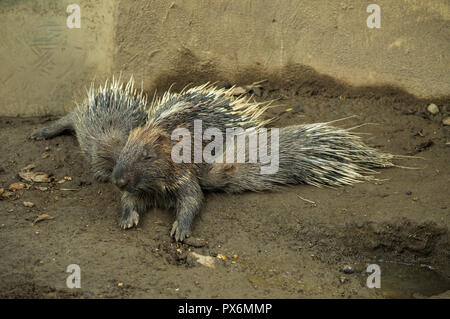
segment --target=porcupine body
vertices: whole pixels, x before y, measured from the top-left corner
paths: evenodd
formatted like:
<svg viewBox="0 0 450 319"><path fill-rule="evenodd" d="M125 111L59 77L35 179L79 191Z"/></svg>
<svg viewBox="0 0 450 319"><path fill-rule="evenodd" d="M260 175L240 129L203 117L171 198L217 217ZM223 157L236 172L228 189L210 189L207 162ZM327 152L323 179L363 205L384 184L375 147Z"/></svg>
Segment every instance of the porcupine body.
<svg viewBox="0 0 450 319"><path fill-rule="evenodd" d="M88 159L94 178L99 181L107 182L115 164L116 156L125 144L130 130L141 125L145 124L148 115L146 108L147 101L143 93L134 89L134 81L132 77L125 86L113 78L110 83L106 82L104 86L95 87L92 83L85 100L75 108L75 110L49 126L37 130L30 136L34 139L48 139L61 134L65 131L75 133L82 151Z"/></svg>
<svg viewBox="0 0 450 319"><path fill-rule="evenodd" d="M176 119L159 111L143 126L132 130L115 166L112 176L113 181L123 192L123 213L121 225L125 229L138 224L139 215L153 206L172 208L176 211L176 217L171 232L177 241L183 241L191 232L191 224L196 214L200 211L203 201L203 190L216 190L228 192L257 191L271 190L284 185L305 183L316 186L327 185L333 186L346 185L369 179L373 168L394 166L390 161L392 155L382 153L365 145L358 136L345 129L336 128L326 123L288 126L279 130L278 142L279 168L274 174L261 174L262 162L204 162L200 163L190 160L180 162L173 160L172 153L178 142L173 140L172 130L184 123L191 134L195 136L192 123L199 119L210 124L202 127L213 126L221 121L211 118L210 114L201 112L189 113L198 106L178 111ZM241 100L233 115L241 114L239 110L257 110L256 106L248 100ZM234 102L232 98L219 96L215 103L224 106ZM224 147L223 153L214 155L225 159L227 152L237 152L237 148ZM190 141L190 149L196 148L195 139ZM200 98L207 93L208 87L203 87ZM249 142L244 150L248 154L250 150ZM272 130L266 138L271 140ZM242 119L249 118L247 113ZM260 147L259 141L255 149Z"/></svg>
<svg viewBox="0 0 450 319"><path fill-rule="evenodd" d="M214 128L224 132L227 128L237 128L245 129L262 127L271 120L264 121L260 119L263 112L269 107L270 103L250 103L250 98L235 98L232 94L232 90L218 89L213 86L207 84L185 90L178 94L167 92L159 99L155 99L149 107L147 124L134 130L133 136L129 136L127 143L117 160L111 180L123 191L122 202L123 208L120 226L125 229L138 225L139 215L153 206L166 207L174 207L182 216L186 212L198 210L202 200L197 200L203 197L202 192L198 185L190 182L195 178L196 173L187 166L183 167L173 165L171 158L171 133L178 128L183 128L189 131L194 131L194 121L201 121L204 128ZM154 174L142 174L150 161L155 167ZM149 153L145 145L160 146L165 152L159 153L159 149L149 147ZM193 205L184 207L176 205L184 205L189 203ZM198 169L202 166L192 165ZM139 164L133 168L134 163Z"/></svg>

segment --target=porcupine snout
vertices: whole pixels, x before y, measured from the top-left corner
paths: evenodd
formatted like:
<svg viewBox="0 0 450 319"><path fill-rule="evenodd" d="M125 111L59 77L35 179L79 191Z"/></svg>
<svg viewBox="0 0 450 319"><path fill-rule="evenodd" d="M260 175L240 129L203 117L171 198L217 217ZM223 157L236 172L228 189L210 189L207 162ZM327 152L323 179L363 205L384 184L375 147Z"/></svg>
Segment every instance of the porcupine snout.
<svg viewBox="0 0 450 319"><path fill-rule="evenodd" d="M128 180L124 178L120 178L115 180L115 184L118 188L122 189L126 188L126 187L128 184Z"/></svg>
<svg viewBox="0 0 450 319"><path fill-rule="evenodd" d="M129 190L133 188L134 181L133 181L132 177L129 173L125 168L119 167L116 166L113 171L112 176L112 180L113 182L119 189L124 190Z"/></svg>

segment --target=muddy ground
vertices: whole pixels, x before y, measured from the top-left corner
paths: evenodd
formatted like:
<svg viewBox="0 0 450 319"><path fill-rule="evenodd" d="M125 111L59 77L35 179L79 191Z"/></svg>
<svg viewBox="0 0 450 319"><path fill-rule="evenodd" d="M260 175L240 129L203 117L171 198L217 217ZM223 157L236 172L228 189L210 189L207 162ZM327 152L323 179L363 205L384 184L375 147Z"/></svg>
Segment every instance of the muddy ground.
<svg viewBox="0 0 450 319"><path fill-rule="evenodd" d="M359 129L367 143L383 151L401 155L419 156L424 159L398 159L396 164L420 169L394 168L379 170L378 180L335 189L298 185L273 193L231 195L216 193L206 194L207 202L193 229L194 235L208 241L204 247L196 247L174 243L168 234L174 217L172 212L152 210L142 218L139 227L126 231L119 229L120 193L114 186L93 182L86 162L80 153L75 137L67 135L44 141L32 141L28 139L32 131L50 123L55 117L29 118L0 118L0 186L6 192L11 183L22 182L18 175L20 169L32 163L36 165L35 171L50 173L58 180L71 177L63 183L24 183L30 188L17 190L0 201L0 296L4 298L106 298L359 298L426 297L443 293L449 289L449 214L450 210L449 177L450 139L449 126L443 126L442 119L448 115L450 100L434 101L440 108L440 114L432 115L425 110L430 101L416 99L403 92L378 88L342 92L304 86L295 88L257 89L258 99L279 98L278 106L270 110L266 116L278 116L272 126L279 127L294 124L333 120L358 115L338 125L349 127L363 123L375 123ZM382 265L381 289L366 288L366 266L373 263ZM77 263L81 268L81 289L66 288L66 266ZM415 288L396 287L404 276L392 265L405 265L422 269L426 274L418 277L409 276L405 285L412 284ZM215 269L197 264L189 252L210 256L226 256L225 260L216 257ZM433 276L438 276L440 285L427 290L419 287L428 283L427 270ZM45 213L55 218L32 224L36 217ZM355 274L344 274L341 269L346 265L354 266ZM35 207L25 207L23 201L33 203ZM35 186L48 187L40 191Z"/></svg>

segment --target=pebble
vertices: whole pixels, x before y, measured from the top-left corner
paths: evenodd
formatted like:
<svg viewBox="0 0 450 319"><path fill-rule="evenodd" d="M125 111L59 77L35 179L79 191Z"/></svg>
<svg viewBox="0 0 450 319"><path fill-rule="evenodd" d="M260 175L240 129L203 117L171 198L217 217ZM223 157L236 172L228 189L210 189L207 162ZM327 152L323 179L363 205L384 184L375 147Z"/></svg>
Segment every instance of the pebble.
<svg viewBox="0 0 450 319"><path fill-rule="evenodd" d="M342 270L344 273L349 274L353 274L354 272L354 268L350 265L345 265Z"/></svg>
<svg viewBox="0 0 450 319"><path fill-rule="evenodd" d="M442 125L450 126L450 117L445 118L442 122L444 124Z"/></svg>
<svg viewBox="0 0 450 319"><path fill-rule="evenodd" d="M215 268L216 260L214 257L201 255L194 252L190 252L187 257L187 263L192 266L202 265L211 268Z"/></svg>
<svg viewBox="0 0 450 319"><path fill-rule="evenodd" d="M226 260L227 258L225 255L221 254L217 254L216 258L217 257L219 259Z"/></svg>
<svg viewBox="0 0 450 319"><path fill-rule="evenodd" d="M34 203L25 201L24 200L23 205L26 207L34 207Z"/></svg>
<svg viewBox="0 0 450 319"><path fill-rule="evenodd" d="M428 112L429 112L434 115L438 113L439 113L439 109L437 105L433 103L434 104L430 104L427 108Z"/></svg>

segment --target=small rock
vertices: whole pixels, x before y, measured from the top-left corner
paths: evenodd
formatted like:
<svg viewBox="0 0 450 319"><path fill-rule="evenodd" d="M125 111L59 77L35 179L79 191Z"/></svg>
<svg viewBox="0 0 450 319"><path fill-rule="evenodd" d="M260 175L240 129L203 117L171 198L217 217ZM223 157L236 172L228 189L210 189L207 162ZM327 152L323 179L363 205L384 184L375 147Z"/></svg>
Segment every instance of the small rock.
<svg viewBox="0 0 450 319"><path fill-rule="evenodd" d="M214 257L201 255L194 252L190 252L187 259L188 263L193 265L198 264L205 266L209 268L215 268L215 259Z"/></svg>
<svg viewBox="0 0 450 319"><path fill-rule="evenodd" d="M25 201L23 203L25 207L34 207L34 203Z"/></svg>
<svg viewBox="0 0 450 319"><path fill-rule="evenodd" d="M227 258L225 255L221 254L217 254L216 258L217 257L219 259L226 260Z"/></svg>
<svg viewBox="0 0 450 319"><path fill-rule="evenodd" d="M349 274L353 274L354 272L354 268L350 265L345 265L342 270L344 273Z"/></svg>
<svg viewBox="0 0 450 319"><path fill-rule="evenodd" d="M348 278L347 278L343 276L341 278L340 276L340 281L342 284L348 282Z"/></svg>
<svg viewBox="0 0 450 319"><path fill-rule="evenodd" d="M427 108L428 112L429 112L434 115L438 113L439 113L439 109L437 105L435 104L430 104Z"/></svg>
<svg viewBox="0 0 450 319"><path fill-rule="evenodd" d="M450 124L450 117L445 118L442 122L444 124L442 125L449 126Z"/></svg>

